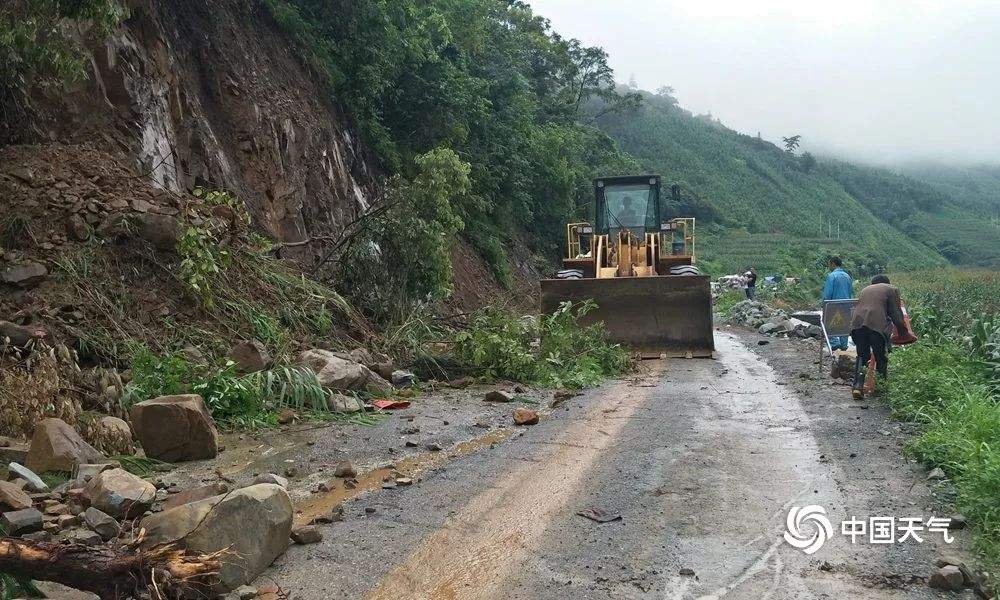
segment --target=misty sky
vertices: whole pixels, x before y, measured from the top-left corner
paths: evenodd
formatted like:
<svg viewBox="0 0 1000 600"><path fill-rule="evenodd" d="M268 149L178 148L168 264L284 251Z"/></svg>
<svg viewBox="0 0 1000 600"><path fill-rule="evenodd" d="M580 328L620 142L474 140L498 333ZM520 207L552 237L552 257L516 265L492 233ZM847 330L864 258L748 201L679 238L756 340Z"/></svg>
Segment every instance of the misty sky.
<svg viewBox="0 0 1000 600"><path fill-rule="evenodd" d="M710 112L734 129L779 142L782 135L803 134L803 149L877 162L891 162L922 159L1000 163L1000 0L875 0L869 1L755 0L528 0L536 12L550 19L556 32L606 48L621 83L633 76L640 87L652 91L662 85L673 86L682 106L696 113Z"/></svg>

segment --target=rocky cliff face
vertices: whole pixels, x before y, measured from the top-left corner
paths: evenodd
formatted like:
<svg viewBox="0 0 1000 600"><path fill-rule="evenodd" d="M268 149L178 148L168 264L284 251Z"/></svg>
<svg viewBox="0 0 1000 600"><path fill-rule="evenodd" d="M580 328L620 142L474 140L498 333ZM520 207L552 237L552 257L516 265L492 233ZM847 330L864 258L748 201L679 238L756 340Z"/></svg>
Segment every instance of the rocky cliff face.
<svg viewBox="0 0 1000 600"><path fill-rule="evenodd" d="M259 3L236 0L172 0L168 2L132 2L131 15L111 38L92 45L90 77L70 91L33 97L35 119L23 127L31 129L30 138L95 145L101 150L117 152L156 187L179 193L200 186L229 189L245 201L258 226L282 241L301 241L318 234L336 230L370 205L376 192L375 162L353 129L350 119L293 54L291 46Z"/></svg>

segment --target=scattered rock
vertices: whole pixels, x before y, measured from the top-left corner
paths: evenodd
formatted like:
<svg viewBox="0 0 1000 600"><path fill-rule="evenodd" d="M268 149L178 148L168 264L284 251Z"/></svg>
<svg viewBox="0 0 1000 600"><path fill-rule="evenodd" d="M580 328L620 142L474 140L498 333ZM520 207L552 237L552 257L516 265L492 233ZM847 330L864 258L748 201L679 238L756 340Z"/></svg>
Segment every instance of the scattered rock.
<svg viewBox="0 0 1000 600"><path fill-rule="evenodd" d="M135 433L147 456L169 462L173 462L214 458L218 452L218 434L213 420L201 396L194 394L164 396L137 403L131 408L131 420Z"/></svg>
<svg viewBox="0 0 1000 600"><path fill-rule="evenodd" d="M11 482L4 481L0 481L0 504L8 510L15 511L31 508L33 504L31 499L26 492L17 485Z"/></svg>
<svg viewBox="0 0 1000 600"><path fill-rule="evenodd" d="M9 338L9 343L14 347L21 349L25 348L34 340L44 339L47 335L46 329L36 326L22 326L6 321L0 320L0 344L5 343L4 340Z"/></svg>
<svg viewBox="0 0 1000 600"><path fill-rule="evenodd" d="M0 280L8 284L23 288L30 288L35 286L46 278L48 273L47 268L41 263L33 261L9 266L0 273Z"/></svg>
<svg viewBox="0 0 1000 600"><path fill-rule="evenodd" d="M303 352L300 356L300 362L314 371L321 384L328 388L342 390L364 390L376 395L391 393L394 389L390 383L363 364L345 359L332 352L318 349L311 349Z"/></svg>
<svg viewBox="0 0 1000 600"><path fill-rule="evenodd" d="M409 371L403 370L393 370L390 376L390 379L393 385L399 387L407 387L413 385L416 379L415 374Z"/></svg>
<svg viewBox="0 0 1000 600"><path fill-rule="evenodd" d="M237 371L244 374L262 371L268 368L271 364L272 360L263 343L258 340L245 340L237 343L231 350L228 357L234 362Z"/></svg>
<svg viewBox="0 0 1000 600"><path fill-rule="evenodd" d="M506 403L513 402L515 398L514 395L508 392L500 390L493 390L486 393L483 399L487 402Z"/></svg>
<svg viewBox="0 0 1000 600"><path fill-rule="evenodd" d="M84 219L77 214L73 214L67 219L66 226L66 233L71 240L79 242L83 242L89 239L92 234L92 228Z"/></svg>
<svg viewBox="0 0 1000 600"><path fill-rule="evenodd" d="M75 429L60 419L50 418L37 423L26 460L28 468L37 473L52 471L73 472L78 464L103 462L107 459L103 454L82 439Z"/></svg>
<svg viewBox="0 0 1000 600"><path fill-rule="evenodd" d="M57 516L57 523L61 529L66 529L78 525L80 521L80 517L74 514L65 514Z"/></svg>
<svg viewBox="0 0 1000 600"><path fill-rule="evenodd" d="M210 484L189 489L171 495L163 502L163 509L168 510L180 506L205 499L224 494L230 491L230 486L222 482L215 482ZM278 478L285 482L286 487L288 482L282 478ZM254 483L261 483L258 480ZM275 482L266 482L269 483L277 483Z"/></svg>
<svg viewBox="0 0 1000 600"><path fill-rule="evenodd" d="M121 466L116 462L102 462L104 463L84 464L78 465L74 473L73 484L79 487L83 487L88 483L96 476L102 472L111 469L116 468Z"/></svg>
<svg viewBox="0 0 1000 600"><path fill-rule="evenodd" d="M950 565L955 566L960 568L965 566L965 561L960 557L949 553L945 553L938 557L935 564L939 569Z"/></svg>
<svg viewBox="0 0 1000 600"><path fill-rule="evenodd" d="M927 480L942 480L946 478L946 473L941 468L937 467L932 469L927 476Z"/></svg>
<svg viewBox="0 0 1000 600"><path fill-rule="evenodd" d="M33 508L28 508L20 510L5 512L0 516L0 520L8 536L16 536L41 530L43 523L43 516L41 512Z"/></svg>
<svg viewBox="0 0 1000 600"><path fill-rule="evenodd" d="M69 507L65 504L61 503L56 503L45 508L44 514L50 516L57 516L69 515L70 511Z"/></svg>
<svg viewBox="0 0 1000 600"><path fill-rule="evenodd" d="M854 376L855 363L857 359L856 354L854 350L846 351L834 351L831 367L831 377L835 379L841 379L847 381L852 381Z"/></svg>
<svg viewBox="0 0 1000 600"><path fill-rule="evenodd" d="M64 539L73 543L89 546L95 546L99 545L104 541L101 535L93 531L81 529L78 529L66 534Z"/></svg>
<svg viewBox="0 0 1000 600"><path fill-rule="evenodd" d="M784 331L781 323L770 322L766 322L758 328L758 332L765 335L773 333L780 331Z"/></svg>
<svg viewBox="0 0 1000 600"><path fill-rule="evenodd" d="M297 416L295 411L289 408L283 408L278 414L277 420L279 424L289 424L293 422Z"/></svg>
<svg viewBox="0 0 1000 600"><path fill-rule="evenodd" d="M35 586L48 598L63 600L100 600L96 594L75 589L51 582L35 581Z"/></svg>
<svg viewBox="0 0 1000 600"><path fill-rule="evenodd" d="M322 541L323 537L321 532L315 526L303 526L292 530L291 535L291 539L296 543L302 545L313 544Z"/></svg>
<svg viewBox="0 0 1000 600"><path fill-rule="evenodd" d="M396 485L401 486L407 486L412 485L413 481L412 478L404 477L399 477L395 479Z"/></svg>
<svg viewBox="0 0 1000 600"><path fill-rule="evenodd" d="M8 466L8 472L10 476L22 479L26 482L26 489L32 492L39 493L49 492L49 486L36 474L30 469L16 462L11 462Z"/></svg>
<svg viewBox="0 0 1000 600"><path fill-rule="evenodd" d="M537 424L539 421L539 416L536 411L525 408L516 408L513 413L513 419L516 425L522 426L533 425Z"/></svg>
<svg viewBox="0 0 1000 600"><path fill-rule="evenodd" d="M334 392L331 392L328 398L328 405L331 411L341 413L355 413L364 409L363 403L357 398Z"/></svg>
<svg viewBox="0 0 1000 600"><path fill-rule="evenodd" d="M83 514L83 519L87 526L101 537L104 541L108 541L118 536L120 532L120 525L117 520L106 513L94 507L88 507Z"/></svg>
<svg viewBox="0 0 1000 600"><path fill-rule="evenodd" d="M110 454L125 455L134 455L134 447L131 429L127 422L117 417L111 416L103 416L96 422L96 426L87 434L90 440L102 450Z"/></svg>
<svg viewBox="0 0 1000 600"><path fill-rule="evenodd" d="M140 516L149 509L156 495L156 489L154 485L120 468L116 468L102 472L93 478L85 489L85 497L90 501L91 505L116 518L135 518Z"/></svg>
<svg viewBox="0 0 1000 600"><path fill-rule="evenodd" d="M730 310L728 317L729 322L746 326L752 329L758 329L766 322L782 322L788 318L787 312L775 309L761 302L750 300L745 300L733 306Z"/></svg>
<svg viewBox="0 0 1000 600"><path fill-rule="evenodd" d="M928 584L933 588L948 591L960 591L964 589L965 585L965 578L959 566L949 565L940 568L930 577Z"/></svg>
<svg viewBox="0 0 1000 600"><path fill-rule="evenodd" d="M194 346L189 345L182 348L181 352L188 361L196 365L205 366L209 364L208 360L200 349Z"/></svg>
<svg viewBox="0 0 1000 600"><path fill-rule="evenodd" d="M286 490L289 484L288 480L285 478L276 474L269 473L259 475L253 480L253 484L259 484L266 483L278 485Z"/></svg>
<svg viewBox="0 0 1000 600"><path fill-rule="evenodd" d="M167 251L174 251L182 233L182 225L178 219L172 216L144 212L135 216L139 226L139 236L149 242L157 249Z"/></svg>
<svg viewBox="0 0 1000 600"><path fill-rule="evenodd" d="M965 516L961 514L957 514L952 516L950 520L949 529L954 530L961 530L967 528L967 520Z"/></svg>
<svg viewBox="0 0 1000 600"><path fill-rule="evenodd" d="M680 576L689 577L693 577L697 574L696 573L693 569L689 568L682 568L678 571Z"/></svg>
<svg viewBox="0 0 1000 600"><path fill-rule="evenodd" d="M336 465L334 474L336 477L347 478L353 478L357 476L358 472L356 467L351 461L341 461Z"/></svg>
<svg viewBox="0 0 1000 600"><path fill-rule="evenodd" d="M251 600L258 597L258 592L256 588L252 586L245 585L239 587L230 594L238 600Z"/></svg>
<svg viewBox="0 0 1000 600"><path fill-rule="evenodd" d="M158 544L179 541L181 545L195 552L210 553L225 549L230 552L221 557L220 591L232 590L253 580L278 556L287 549L292 528L293 506L287 492L279 486L271 484L259 484L237 490L227 495L209 498L144 518L140 525L148 532L142 546L149 548Z"/></svg>

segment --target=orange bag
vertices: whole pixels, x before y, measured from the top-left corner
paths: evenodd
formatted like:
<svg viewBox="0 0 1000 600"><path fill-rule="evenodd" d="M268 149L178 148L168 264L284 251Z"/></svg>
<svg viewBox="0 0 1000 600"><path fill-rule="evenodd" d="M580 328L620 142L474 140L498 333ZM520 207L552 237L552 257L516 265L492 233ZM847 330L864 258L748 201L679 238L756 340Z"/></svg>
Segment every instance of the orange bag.
<svg viewBox="0 0 1000 600"><path fill-rule="evenodd" d="M909 315L902 301L900 301L900 308L904 317L904 331L899 331L894 324L892 334L890 340L892 344L898 346L911 344L919 340L913 331Z"/></svg>

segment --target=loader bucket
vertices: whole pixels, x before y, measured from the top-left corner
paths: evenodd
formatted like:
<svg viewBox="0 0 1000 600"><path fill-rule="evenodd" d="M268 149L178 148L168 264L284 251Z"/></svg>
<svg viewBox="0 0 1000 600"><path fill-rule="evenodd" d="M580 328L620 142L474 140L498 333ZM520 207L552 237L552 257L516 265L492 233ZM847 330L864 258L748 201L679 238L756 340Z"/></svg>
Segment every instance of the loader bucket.
<svg viewBox="0 0 1000 600"><path fill-rule="evenodd" d="M709 276L654 276L650 277L567 279L546 279L541 281L541 311L550 314L564 301L580 302L591 298L597 303L597 309L586 315L582 324L587 325L603 321L609 340L629 346L644 356L666 356L711 357L714 350L713 323Z"/></svg>

